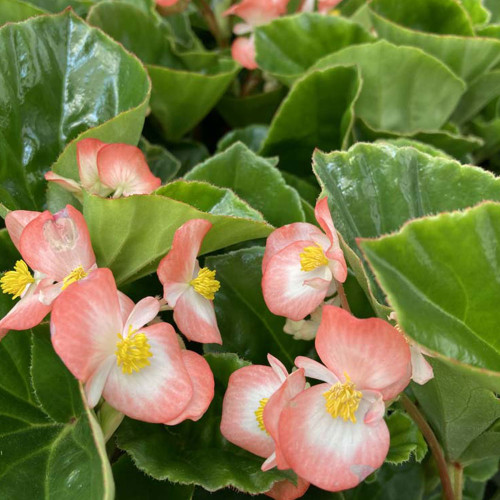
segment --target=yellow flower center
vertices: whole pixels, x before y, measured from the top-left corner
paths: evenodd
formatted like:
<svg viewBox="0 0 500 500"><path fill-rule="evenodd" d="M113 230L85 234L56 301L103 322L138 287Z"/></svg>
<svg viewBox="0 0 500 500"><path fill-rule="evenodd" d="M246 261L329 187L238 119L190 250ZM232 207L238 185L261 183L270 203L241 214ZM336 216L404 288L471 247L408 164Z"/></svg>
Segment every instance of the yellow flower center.
<svg viewBox="0 0 500 500"><path fill-rule="evenodd" d="M6 272L0 280L0 285L3 293L8 293L13 295L13 300L21 296L29 284L34 283L35 280L31 274L26 263L22 260L18 260L15 265L13 270Z"/></svg>
<svg viewBox="0 0 500 500"><path fill-rule="evenodd" d="M327 410L333 418L341 417L345 421L349 420L354 423L356 422L355 412L357 411L362 397L362 393L356 390L354 385L347 374L345 374L346 379L345 383L338 382L335 384L327 391L323 395L326 401L326 408Z"/></svg>
<svg viewBox="0 0 500 500"><path fill-rule="evenodd" d="M220 282L215 279L216 270L212 271L205 267L198 272L197 277L191 280L189 284L192 285L196 292L203 296L205 298L209 300L214 300L215 294L220 288Z"/></svg>
<svg viewBox="0 0 500 500"><path fill-rule="evenodd" d="M71 284L80 280L88 275L85 271L81 265L71 271L63 280L63 283L62 290L66 289Z"/></svg>
<svg viewBox="0 0 500 500"><path fill-rule="evenodd" d="M150 363L149 359L152 355L146 334L142 333L137 334L132 330L132 326L129 326L128 335L124 337L119 332L118 335L117 349L115 353L117 357L117 366L121 366L123 373L130 374L135 371L138 372L143 368L151 364Z"/></svg>
<svg viewBox="0 0 500 500"><path fill-rule="evenodd" d="M259 403L259 405L258 409L254 412L258 425L260 429L268 434L269 434L264 424L263 416L264 412L264 409L266 405L269 400L269 398L262 398Z"/></svg>
<svg viewBox="0 0 500 500"><path fill-rule="evenodd" d="M309 246L304 248L302 253L300 253L300 262L302 271L312 271L321 266L328 265L328 260L324 253L323 249L317 245L315 246Z"/></svg>

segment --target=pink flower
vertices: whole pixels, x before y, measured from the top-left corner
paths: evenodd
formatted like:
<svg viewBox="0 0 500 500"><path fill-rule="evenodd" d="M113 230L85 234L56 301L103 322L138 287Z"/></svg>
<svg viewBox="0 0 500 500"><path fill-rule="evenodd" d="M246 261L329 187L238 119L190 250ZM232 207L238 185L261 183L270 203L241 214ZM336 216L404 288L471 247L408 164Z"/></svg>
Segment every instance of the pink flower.
<svg viewBox="0 0 500 500"><path fill-rule="evenodd" d="M158 268L158 276L164 288L164 298L169 306L174 309L174 319L181 332L190 340L205 343L217 343L222 344L221 336L218 328L214 310L213 299L221 284L215 278L215 271L211 271L206 267L200 268L197 258L203 239L212 226L209 221L201 219L192 219L181 226L175 233L171 249L161 261Z"/></svg>
<svg viewBox="0 0 500 500"><path fill-rule="evenodd" d="M249 37L237 37L234 41L231 48L231 53L234 60L238 62L242 66L250 70L258 68L258 66L255 60L255 48L254 37L253 35Z"/></svg>
<svg viewBox="0 0 500 500"><path fill-rule="evenodd" d="M107 269L99 269L71 287L55 301L51 317L51 332L54 349L74 376L84 384L89 406L94 407L102 396L111 406L132 418L154 423L176 424L188 418L196 421L203 415L212 400L214 392L214 379L208 364L203 357L193 352L181 350L177 336L171 326L165 323L156 323L147 327L143 326L155 318L160 308L159 301L152 297L143 298L136 306L126 295L118 293L111 271Z"/></svg>
<svg viewBox="0 0 500 500"><path fill-rule="evenodd" d="M323 309L323 317L316 339L316 349L320 358L326 366L305 357L297 357L296 366L305 369L306 376L325 381L300 393L283 409L279 422L279 442L284 458L297 474L318 487L330 491L338 491L356 486L383 463L389 448L389 433L383 417L385 410L384 402L395 398L409 383L411 374L410 353L409 347L403 335L385 321L376 318L357 319L342 309L327 305Z"/></svg>
<svg viewBox="0 0 500 500"><path fill-rule="evenodd" d="M105 197L113 193L113 198L138 194L149 194L161 185L161 180L152 174L140 149L134 146L119 143L113 144L107 144L95 139L88 138L81 140L77 143L77 159L81 184L71 179L67 179L49 170L45 175L46 180L54 182L81 198L82 188L92 194Z"/></svg>
<svg viewBox="0 0 500 500"><path fill-rule="evenodd" d="M297 485L295 485L290 481L286 480L280 481L274 484L272 488L264 494L276 500L294 500L300 498L305 494L309 487L310 483L299 476L297 479Z"/></svg>
<svg viewBox="0 0 500 500"><path fill-rule="evenodd" d="M95 256L91 246L90 237L86 223L81 213L69 204L66 208L53 215L48 211L43 212L13 211L6 216L6 226L13 242L20 252L23 259L18 261L13 271L6 272L0 281L3 292L12 294L14 299L20 297L19 301L0 322L0 327L5 333L9 330L23 330L37 326L50 311L55 298L72 283L86 276L96 268ZM28 266L34 270L34 275L29 271Z"/></svg>
<svg viewBox="0 0 500 500"><path fill-rule="evenodd" d="M298 321L304 318L318 307L326 297L334 293L336 286L335 280L343 283L347 276L347 266L329 210L326 197L317 202L315 209L316 219L326 234L310 223L295 223L284 226L276 230L268 237L262 265L263 274L262 287L264 298L268 307L272 313Z"/></svg>
<svg viewBox="0 0 500 500"><path fill-rule="evenodd" d="M342 0L319 0L318 3L318 11L321 13L326 13L335 8Z"/></svg>
<svg viewBox="0 0 500 500"><path fill-rule="evenodd" d="M155 0L156 4L163 7L169 7L175 5L180 0Z"/></svg>

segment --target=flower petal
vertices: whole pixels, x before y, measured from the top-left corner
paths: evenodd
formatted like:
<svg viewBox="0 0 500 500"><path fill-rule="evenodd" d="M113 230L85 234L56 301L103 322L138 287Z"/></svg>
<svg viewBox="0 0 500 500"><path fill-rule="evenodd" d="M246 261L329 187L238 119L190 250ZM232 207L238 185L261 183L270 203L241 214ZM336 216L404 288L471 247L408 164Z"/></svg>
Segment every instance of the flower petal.
<svg viewBox="0 0 500 500"><path fill-rule="evenodd" d="M134 302L126 295L120 291L118 291L118 296L120 307L122 322L124 326L128 318L135 306Z"/></svg>
<svg viewBox="0 0 500 500"><path fill-rule="evenodd" d="M205 298L195 291L193 287L189 286L187 290L178 299L174 308L174 319L180 331L190 340L203 343L215 343L222 344L222 339L217 324L213 302Z"/></svg>
<svg viewBox="0 0 500 500"><path fill-rule="evenodd" d="M272 313L289 318L296 321L300 320L312 312L321 304L325 297L332 277L330 271L327 266L321 266L312 271L301 271L300 256L305 247L310 246L311 242L307 241L297 241L283 249L273 256L268 263L262 279L262 289L266 304ZM309 280L313 280L314 287L304 283ZM319 287L320 283L318 279L323 280L323 288Z"/></svg>
<svg viewBox="0 0 500 500"><path fill-rule="evenodd" d="M267 23L273 19L278 17L286 13L286 7L289 1L290 0L242 0L241 2L226 10L222 15L236 15L252 26L257 26Z"/></svg>
<svg viewBox="0 0 500 500"><path fill-rule="evenodd" d="M106 382L110 372L116 360L114 354L105 359L88 380L85 385L85 391L89 407L92 408L99 402Z"/></svg>
<svg viewBox="0 0 500 500"><path fill-rule="evenodd" d="M420 347L416 344L410 343L411 360L412 370L412 375L411 377L414 382L420 385L422 385L426 383L434 377L433 368L425 358Z"/></svg>
<svg viewBox="0 0 500 500"><path fill-rule="evenodd" d="M231 54L233 59L245 68L250 70L257 69L258 65L255 59L256 55L254 37L252 36L250 37L237 37L232 44L231 49Z"/></svg>
<svg viewBox="0 0 500 500"><path fill-rule="evenodd" d="M193 387L193 395L187 407L174 419L164 423L167 425L175 425L187 419L195 421L199 420L205 413L214 397L214 378L209 365L205 359L200 355L194 352L187 350L182 350L182 357Z"/></svg>
<svg viewBox="0 0 500 500"><path fill-rule="evenodd" d="M128 330L130 327L132 331L137 331L156 317L160 309L160 304L157 298L151 297L146 297L138 302L131 311L123 326L123 334L124 336L128 334Z"/></svg>
<svg viewBox="0 0 500 500"><path fill-rule="evenodd" d="M295 500L302 497L306 492L310 486L309 482L298 476L297 481L297 485L294 485L291 481L285 480L279 481L275 483L271 489L264 494L276 500Z"/></svg>
<svg viewBox="0 0 500 500"><path fill-rule="evenodd" d="M24 259L31 268L44 273L56 281L61 281L72 271L80 266L87 272L95 263L95 256L91 245L89 232L83 215L70 205L53 215L47 210L27 225L20 238L20 252Z"/></svg>
<svg viewBox="0 0 500 500"><path fill-rule="evenodd" d="M268 353L267 358L269 364L273 369L277 376L280 378L281 382L285 381L288 375L288 370L287 372L286 368L280 360Z"/></svg>
<svg viewBox="0 0 500 500"><path fill-rule="evenodd" d="M358 319L342 309L334 306L324 305L322 319L316 339L316 349L323 363L343 381L346 372L359 390L368 389L381 392L385 401L391 399L400 393L409 383L411 374L410 350L408 344L403 335L388 323L378 318Z"/></svg>
<svg viewBox="0 0 500 500"><path fill-rule="evenodd" d="M226 439L236 445L259 456L266 458L274 452L274 441L268 433L260 428L255 412L261 407L261 401L266 398L270 398L275 391L281 386L281 381L272 368L260 365L250 365L242 368L232 373L229 379L228 387L224 396L221 425L221 432Z"/></svg>
<svg viewBox="0 0 500 500"><path fill-rule="evenodd" d="M51 318L51 328L52 342L56 352L73 375L81 381L86 382L116 349L117 335L123 330L117 291L113 276L109 269L98 269L85 278L73 284L62 293L54 303Z"/></svg>
<svg viewBox="0 0 500 500"><path fill-rule="evenodd" d="M363 398L356 413L356 423L333 417L327 412L323 393L330 388L330 384L320 384L303 391L291 401L281 414L279 425L279 440L282 451L287 461L298 476L325 490L338 491L354 487L376 469L382 465L389 449L389 432L383 419L370 425L364 424L364 417L371 405Z"/></svg>
<svg viewBox="0 0 500 500"><path fill-rule="evenodd" d="M331 371L323 365L316 361L306 357L298 356L295 360L295 365L299 368L303 368L305 371L305 377L311 378L325 382L326 382L332 385L339 381L338 377Z"/></svg>
<svg viewBox="0 0 500 500"><path fill-rule="evenodd" d="M121 196L127 196L135 194L150 194L161 185L161 179L153 175L149 167L141 150L137 147L126 144L117 143L106 145L99 150L97 156L97 165L100 181L106 186L116 191L114 197Z"/></svg>
<svg viewBox="0 0 500 500"><path fill-rule="evenodd" d="M101 187L97 165L97 153L107 144L97 139L91 138L86 138L77 142L77 160L81 184L88 192L95 194L99 194Z"/></svg>
<svg viewBox="0 0 500 500"><path fill-rule="evenodd" d="M164 297L170 306L174 308L178 297L187 289L184 285L190 282L193 278L194 271L197 266L197 256L204 238L212 226L209 221L202 219L193 219L188 221L175 231L171 249L165 257L160 262L157 273L160 281L163 285L164 289Z"/></svg>
<svg viewBox="0 0 500 500"><path fill-rule="evenodd" d="M184 364L181 352L174 329L166 323L157 323L139 331L146 335L152 355L149 359L150 365L146 366L139 371L129 374L122 371L121 367L116 365L112 368L104 388L103 395L107 402L117 410L132 418L153 423L163 423L173 420L185 409L192 397L193 391L191 381Z"/></svg>
<svg viewBox="0 0 500 500"><path fill-rule="evenodd" d="M5 225L12 241L16 248L19 250L19 244L22 232L28 224L40 215L41 215L41 212L20 210L8 212L5 218Z"/></svg>
<svg viewBox="0 0 500 500"><path fill-rule="evenodd" d="M80 193L82 190L80 184L72 179L66 178L55 173L51 171L45 172L45 179L50 182L54 182L62 187L66 190L73 193Z"/></svg>

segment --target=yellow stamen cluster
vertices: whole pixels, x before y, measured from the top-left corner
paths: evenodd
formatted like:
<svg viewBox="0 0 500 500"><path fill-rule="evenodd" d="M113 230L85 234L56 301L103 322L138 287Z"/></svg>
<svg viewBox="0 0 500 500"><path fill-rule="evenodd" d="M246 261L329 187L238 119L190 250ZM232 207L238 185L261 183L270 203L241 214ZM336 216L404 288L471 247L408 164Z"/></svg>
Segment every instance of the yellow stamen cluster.
<svg viewBox="0 0 500 500"><path fill-rule="evenodd" d="M198 273L197 277L191 280L189 284L192 285L196 292L203 296L205 298L209 300L214 300L215 294L220 288L220 282L215 279L216 270L212 271L206 267L203 267Z"/></svg>
<svg viewBox="0 0 500 500"><path fill-rule="evenodd" d="M143 368L151 364L150 363L149 359L152 355L146 334L142 333L136 334L130 325L128 335L124 337L119 332L118 336L117 349L115 353L117 357L117 366L121 366L123 373L130 374L135 371L138 372Z"/></svg>
<svg viewBox="0 0 500 500"><path fill-rule="evenodd" d="M71 271L63 280L63 283L62 290L66 289L71 284L80 280L88 275L85 271L81 265Z"/></svg>
<svg viewBox="0 0 500 500"><path fill-rule="evenodd" d="M21 296L29 284L34 283L35 280L31 274L26 263L22 260L18 260L14 266L14 270L6 272L0 280L0 285L3 293L13 294L13 300Z"/></svg>
<svg viewBox="0 0 500 500"><path fill-rule="evenodd" d="M355 412L357 411L362 397L362 393L356 390L354 385L346 373L346 383L337 382L327 391L323 395L326 401L326 408L327 410L333 418L341 417L345 421L349 420L354 423L356 422Z"/></svg>
<svg viewBox="0 0 500 500"><path fill-rule="evenodd" d="M263 416L264 412L264 409L269 399L270 398L262 398L259 403L259 405L258 409L254 412L258 425L260 429L268 434L269 434L264 424Z"/></svg>
<svg viewBox="0 0 500 500"><path fill-rule="evenodd" d="M312 271L321 266L328 265L328 260L324 253L323 249L317 245L315 246L309 246L304 248L302 253L300 253L300 262L302 271Z"/></svg>

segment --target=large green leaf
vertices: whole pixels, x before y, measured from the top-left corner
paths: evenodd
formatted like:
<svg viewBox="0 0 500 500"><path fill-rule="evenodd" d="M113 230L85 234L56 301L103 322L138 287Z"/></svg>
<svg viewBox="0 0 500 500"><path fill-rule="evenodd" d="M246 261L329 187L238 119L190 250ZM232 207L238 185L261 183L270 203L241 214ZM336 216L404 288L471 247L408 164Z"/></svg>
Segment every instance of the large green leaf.
<svg viewBox="0 0 500 500"><path fill-rule="evenodd" d="M250 150L255 152L259 151L264 140L268 132L268 127L265 125L251 125L244 128L236 129L232 130L223 136L217 143L217 153L224 151L234 144L238 142L245 144Z"/></svg>
<svg viewBox="0 0 500 500"><path fill-rule="evenodd" d="M197 180L209 182L217 186L229 188L254 208L260 211L268 222L275 226L279 226L294 222L304 221L304 215L299 196L295 190L287 185L276 165L277 161L263 158L258 156L241 143L236 143L225 151L207 160L192 170L184 178L188 180Z"/></svg>
<svg viewBox="0 0 500 500"><path fill-rule="evenodd" d="M495 66L500 60L500 41L488 38L472 37L466 37L455 35L438 35L410 29L396 22L396 11L385 9L386 0L376 0L370 4L372 19L375 27L380 36L398 45L414 46L419 48L441 60L448 66L460 77L470 82L489 69ZM408 14L415 11L416 7L413 2L398 2L399 10L407 9L403 19L408 20ZM426 4L425 9L430 11L431 7ZM426 0L428 4L436 2L434 1ZM424 9L422 2L419 8ZM450 0L451 5L456 3Z"/></svg>
<svg viewBox="0 0 500 500"><path fill-rule="evenodd" d="M398 233L375 240L363 240L360 245L398 317L398 321L406 333L420 344L432 351L471 367L495 388L500 388L500 338L496 332L500 319L500 310L497 306L500 296L500 204L490 202L461 212L447 213L410 222ZM461 179L447 177L451 188L460 196L455 187L468 179L467 191L459 194L468 198L461 201L462 208L470 199L470 191L479 189L480 184L484 198L496 198L500 180L491 178L488 186L483 183L482 172L474 179L475 171L465 172ZM439 191L430 187L428 191L421 191L420 204L423 208Z"/></svg>
<svg viewBox="0 0 500 500"><path fill-rule="evenodd" d="M0 113L3 118L0 124L0 201L10 208L39 209L44 206L46 184L43 175L57 159L55 168L60 174L77 177L76 142L79 138L91 136L110 142L138 143L149 96L150 85L146 74L139 61L98 30L92 29L68 10L61 15L36 17L20 24L9 24L0 29Z"/></svg>
<svg viewBox="0 0 500 500"><path fill-rule="evenodd" d="M393 145L357 144L347 152L336 152L329 154L315 153L313 168L323 188L328 195L334 223L348 246L347 256L359 279L366 285L365 273L372 274L368 269L361 266L362 255L356 244L357 237L372 238L397 231L408 220L445 211L467 208L485 199L500 201L500 180L480 168L462 165L446 158L432 157L409 147L399 148ZM380 303L384 295L370 277L372 291Z"/></svg>
<svg viewBox="0 0 500 500"><path fill-rule="evenodd" d="M209 345L204 346L211 351L237 352L246 359L250 360L255 363L267 364L267 354L270 353L283 361L289 367L293 366L294 359L298 355L304 355L313 350L312 342L294 340L292 336L283 332L285 319L274 315L269 311L264 301L261 288L262 272L262 259L265 249L261 247L255 247L213 257L206 258L206 265L210 268L216 270L217 278L221 283L221 287L215 297L215 305L219 326L223 341L223 346Z"/></svg>
<svg viewBox="0 0 500 500"><path fill-rule="evenodd" d="M84 404L77 382L66 369L53 350L48 333L39 327L32 336L27 332L11 332L0 343L0 359L3 367L0 377L0 446L2 450L0 457L0 496L4 498L29 499L38 498L63 500L68 498L85 500L89 498L112 499L114 494L114 486L109 463L106 456L101 430L91 411Z"/></svg>
<svg viewBox="0 0 500 500"><path fill-rule="evenodd" d="M486 444L483 448L476 449L476 455L466 452L476 440L486 436L491 440L491 433L482 434L495 422L500 422L500 405L498 400L492 392L483 388L474 380L442 362L435 360L431 360L435 377L423 386L413 384L412 388L418 400L420 406L436 434L444 450L449 462L460 462L465 465L492 456L500 457L500 451L498 433L493 443L497 446L494 455Z"/></svg>
<svg viewBox="0 0 500 500"><path fill-rule="evenodd" d="M371 128L401 133L415 133L425 131L433 131L441 128L453 111L465 89L465 83L439 60L417 48L397 46L384 41L371 44L355 45L344 49L318 61L312 68L324 68L337 64L354 64L359 67L362 81L362 89L355 107L356 115L363 119Z"/></svg>
<svg viewBox="0 0 500 500"><path fill-rule="evenodd" d="M31 4L20 0L0 0L0 26L8 22L16 22L23 21L34 16L46 13L43 9L38 8Z"/></svg>
<svg viewBox="0 0 500 500"><path fill-rule="evenodd" d="M311 72L296 82L273 119L260 153L266 156L279 155L281 168L303 176L310 174L310 168L312 152L316 148L328 151L346 148L354 118L353 109L361 91L361 84L356 67L334 67Z"/></svg>
<svg viewBox="0 0 500 500"><path fill-rule="evenodd" d="M289 472L274 470L262 472L260 468L264 460L226 441L220 433L220 420L222 409L222 401L229 377L232 372L248 364L240 359L234 354L210 354L206 356L214 375L216 385L214 398L206 414L197 422L188 421L172 427L151 424L125 419L118 431L118 445L129 453L138 467L148 474L159 480L165 479L183 484L197 484L210 491L217 490L229 486L254 494L266 491L278 480L292 477Z"/></svg>
<svg viewBox="0 0 500 500"><path fill-rule="evenodd" d="M358 24L344 18L336 16L325 16L315 13L310 13L284 17L263 26L258 27L255 32L256 58L260 68L276 75L286 83L291 83L322 57L354 44L371 42L374 38Z"/></svg>
<svg viewBox="0 0 500 500"><path fill-rule="evenodd" d="M194 53L176 53L171 46L168 32L157 18L123 2L101 2L92 8L87 21L100 28L133 52L145 62L152 82L151 108L153 114L160 124L166 137L173 140L180 138L197 124L216 104L239 70L239 66L230 58L220 57L215 53L204 52Z"/></svg>
<svg viewBox="0 0 500 500"><path fill-rule="evenodd" d="M206 184L184 182L170 187L163 188L155 195L138 195L120 199L106 199L89 195L84 198L84 214L90 231L93 247L96 253L99 267L110 267L117 282L122 283L136 279L155 271L160 260L169 250L176 230L185 222L194 218L203 218L212 222L214 226L205 238L201 253L210 252L243 241L266 237L274 228L262 220L254 220L260 215L229 191ZM161 194L167 192L179 199L173 199ZM235 206L238 212L239 217L234 214Z"/></svg>
<svg viewBox="0 0 500 500"><path fill-rule="evenodd" d="M175 177L181 166L180 161L162 146L149 143L143 136L138 144L145 156L147 162L153 174L161 179L162 183L166 183Z"/></svg>

